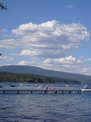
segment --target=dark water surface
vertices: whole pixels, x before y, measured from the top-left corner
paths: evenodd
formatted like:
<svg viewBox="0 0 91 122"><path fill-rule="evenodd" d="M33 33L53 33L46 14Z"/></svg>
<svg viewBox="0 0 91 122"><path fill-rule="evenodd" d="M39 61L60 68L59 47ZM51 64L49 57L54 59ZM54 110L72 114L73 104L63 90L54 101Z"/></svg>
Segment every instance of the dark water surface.
<svg viewBox="0 0 91 122"><path fill-rule="evenodd" d="M0 94L0 122L91 122L91 92L84 92L81 94ZM24 89L30 87L29 84L27 84L21 87L18 84L17 87L13 89L16 89L22 88ZM1 89L12 89L10 87L6 85ZM77 85L73 86L73 85L70 87L75 87L76 89L82 87L82 86ZM38 85L37 88L40 87L40 85ZM57 87L58 86L56 84L55 87ZM58 85L59 88L61 86L59 85ZM33 85L32 88L35 88ZM63 85L62 87L64 87Z"/></svg>

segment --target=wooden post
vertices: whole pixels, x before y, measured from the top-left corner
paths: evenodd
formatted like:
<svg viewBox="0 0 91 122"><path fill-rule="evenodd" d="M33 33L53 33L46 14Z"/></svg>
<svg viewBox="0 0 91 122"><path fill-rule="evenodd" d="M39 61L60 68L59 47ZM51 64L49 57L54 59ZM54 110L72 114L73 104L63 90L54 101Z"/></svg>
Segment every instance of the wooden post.
<svg viewBox="0 0 91 122"><path fill-rule="evenodd" d="M74 94L74 90L73 88L73 92Z"/></svg>
<svg viewBox="0 0 91 122"><path fill-rule="evenodd" d="M47 94L47 90L44 90L44 94Z"/></svg>
<svg viewBox="0 0 91 122"><path fill-rule="evenodd" d="M69 95L71 93L70 89L69 91Z"/></svg>
<svg viewBox="0 0 91 122"><path fill-rule="evenodd" d="M32 90L31 93L32 95Z"/></svg>
<svg viewBox="0 0 91 122"><path fill-rule="evenodd" d="M64 90L62 90L62 95L64 92Z"/></svg>
<svg viewBox="0 0 91 122"><path fill-rule="evenodd" d="M3 90L3 94L5 94L5 90Z"/></svg>
<svg viewBox="0 0 91 122"><path fill-rule="evenodd" d="M82 90L80 90L80 94L82 94Z"/></svg>
<svg viewBox="0 0 91 122"><path fill-rule="evenodd" d="M19 91L18 89L18 93L19 95Z"/></svg>

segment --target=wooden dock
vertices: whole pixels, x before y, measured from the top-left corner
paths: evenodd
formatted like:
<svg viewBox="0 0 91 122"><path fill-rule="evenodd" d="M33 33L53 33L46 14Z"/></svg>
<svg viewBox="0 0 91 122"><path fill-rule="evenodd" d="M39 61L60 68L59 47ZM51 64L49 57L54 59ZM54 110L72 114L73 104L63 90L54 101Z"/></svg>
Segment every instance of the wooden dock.
<svg viewBox="0 0 91 122"><path fill-rule="evenodd" d="M68 94L75 93L79 94L77 93L81 94L82 92L82 90L81 89L77 90L71 89L67 90L69 89L54 90L29 90L31 89L27 90L24 89L20 90L21 89L18 90L14 89L16 90L12 89L8 89L6 90L0 89L0 94L30 94L28 93L33 94L33 93L36 94L63 94L67 93Z"/></svg>

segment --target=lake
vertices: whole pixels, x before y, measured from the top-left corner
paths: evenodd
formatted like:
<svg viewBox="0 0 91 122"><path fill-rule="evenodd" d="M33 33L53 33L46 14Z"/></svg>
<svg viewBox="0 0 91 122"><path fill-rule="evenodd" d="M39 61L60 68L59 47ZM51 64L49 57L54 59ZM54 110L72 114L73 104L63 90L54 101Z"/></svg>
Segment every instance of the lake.
<svg viewBox="0 0 91 122"><path fill-rule="evenodd" d="M0 122L61 122L91 122L91 92L82 92L82 94L1 94L0 92ZM66 89L70 88L79 89L83 88L83 85L81 84L69 84L69 86L65 88L66 84L37 84L23 83L25 84L19 83L15 83L16 87L10 87L8 83L1 83L0 85L4 86L1 88L0 89L42 89L43 85L50 87L50 90L52 87L58 89L62 89L62 88Z"/></svg>

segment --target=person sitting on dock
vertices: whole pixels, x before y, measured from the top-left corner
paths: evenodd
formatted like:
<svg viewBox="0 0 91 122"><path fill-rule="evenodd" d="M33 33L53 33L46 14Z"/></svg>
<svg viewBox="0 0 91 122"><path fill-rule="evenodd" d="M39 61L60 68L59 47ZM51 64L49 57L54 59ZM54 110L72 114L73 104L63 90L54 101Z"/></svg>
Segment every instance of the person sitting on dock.
<svg viewBox="0 0 91 122"><path fill-rule="evenodd" d="M57 91L58 90L54 89L54 93L57 93Z"/></svg>
<svg viewBox="0 0 91 122"><path fill-rule="evenodd" d="M48 90L48 86L47 85L46 90Z"/></svg>

